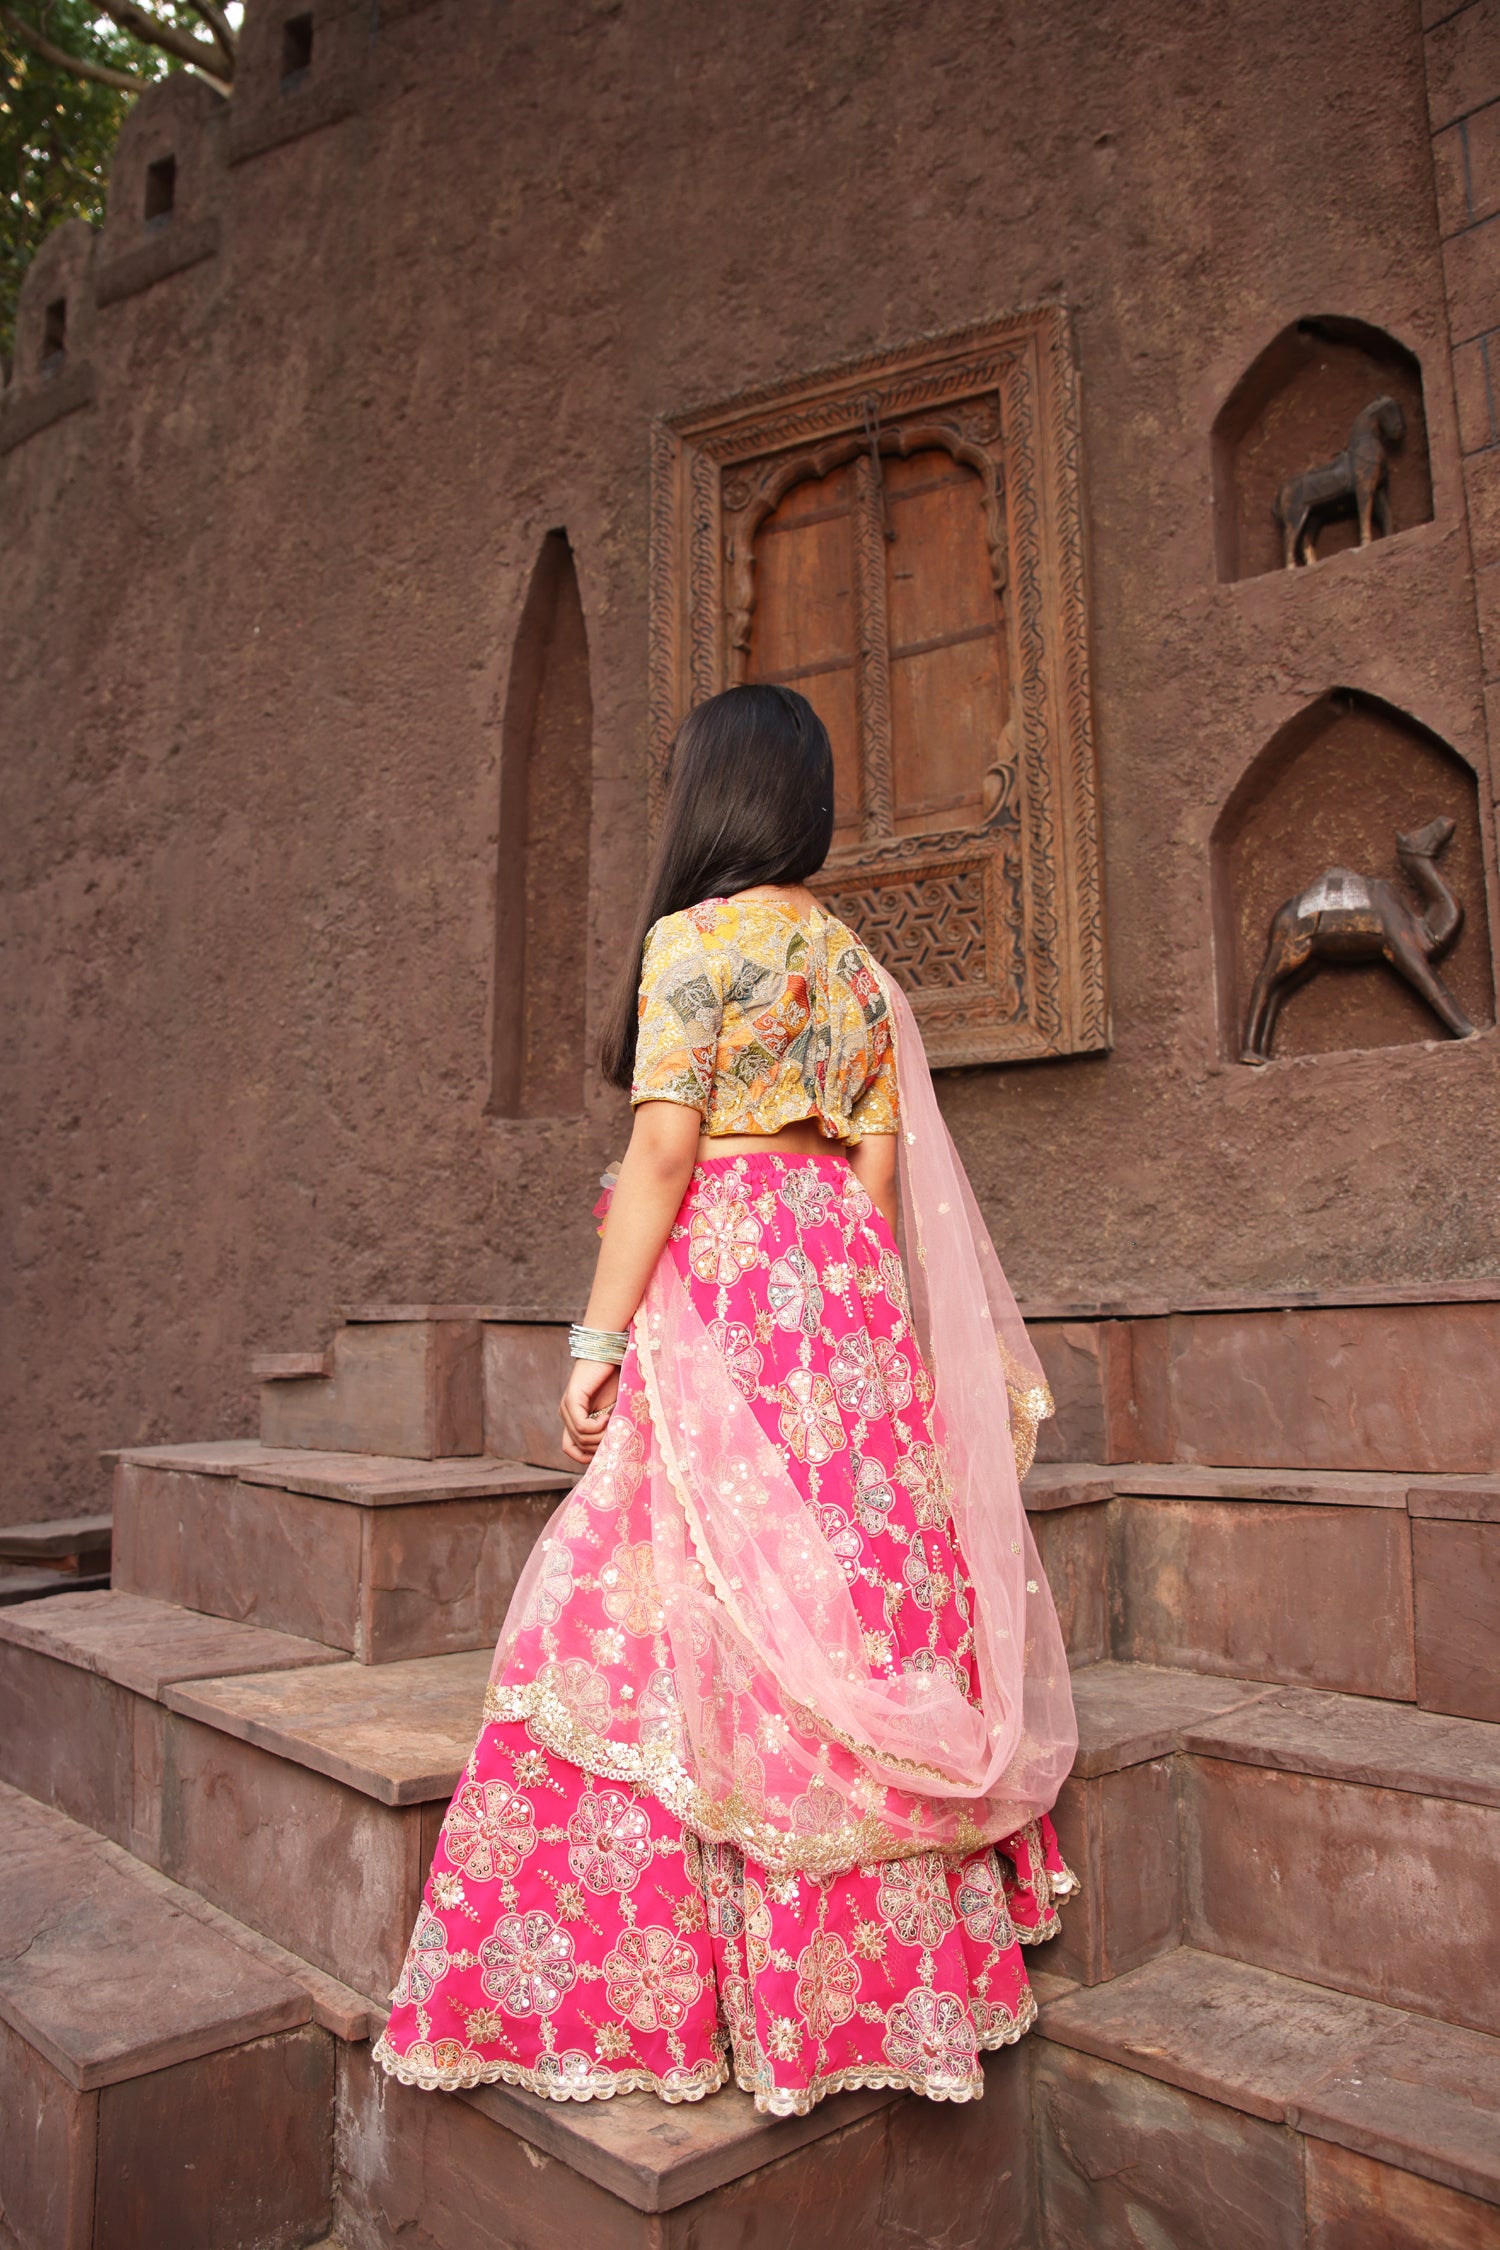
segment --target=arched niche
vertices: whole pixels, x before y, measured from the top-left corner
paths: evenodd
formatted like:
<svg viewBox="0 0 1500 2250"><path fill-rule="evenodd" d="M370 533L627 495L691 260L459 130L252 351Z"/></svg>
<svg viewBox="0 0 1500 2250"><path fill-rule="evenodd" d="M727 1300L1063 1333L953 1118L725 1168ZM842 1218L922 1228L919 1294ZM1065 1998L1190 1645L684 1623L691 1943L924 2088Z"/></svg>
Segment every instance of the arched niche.
<svg viewBox="0 0 1500 2250"><path fill-rule="evenodd" d="M1239 1057L1247 1012L1274 913L1332 867L1391 881L1415 907L1420 902L1396 855L1396 835L1420 830L1436 817L1452 818L1454 834L1434 865L1465 913L1455 945L1433 964L1449 992L1477 1026L1493 1021L1492 978L1478 786L1474 772L1441 738L1380 698L1340 687L1311 703L1267 741L1225 806L1211 840L1221 1051L1228 1060ZM1440 1020L1410 986L1381 961L1323 964L1281 1004L1273 1058L1395 1045L1448 1037Z"/></svg>
<svg viewBox="0 0 1500 2250"><path fill-rule="evenodd" d="M547 533L533 571L516 638L504 708L495 917L492 1113L530 1119L576 1115L583 1110L586 1020L585 990L592 716L587 640L575 566L566 533L560 529Z"/></svg>
<svg viewBox="0 0 1500 2250"><path fill-rule="evenodd" d="M1347 446L1356 417L1381 396L1395 399L1405 423L1404 437L1389 449L1389 498L1392 536L1432 518L1432 490L1420 363L1411 352L1379 328L1341 316L1324 314L1292 322L1262 351L1228 396L1215 421L1212 438L1217 569L1221 581L1242 579L1284 567L1282 532L1273 510L1278 491L1288 479L1331 461ZM1319 561L1357 544L1357 523L1352 513L1326 520L1317 539Z"/></svg>

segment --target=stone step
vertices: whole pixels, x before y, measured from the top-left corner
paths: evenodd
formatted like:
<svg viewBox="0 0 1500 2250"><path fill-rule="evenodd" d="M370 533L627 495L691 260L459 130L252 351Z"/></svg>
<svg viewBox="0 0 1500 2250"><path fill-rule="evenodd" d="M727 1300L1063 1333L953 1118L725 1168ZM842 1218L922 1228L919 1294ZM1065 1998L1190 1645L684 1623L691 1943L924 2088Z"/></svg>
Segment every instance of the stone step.
<svg viewBox="0 0 1500 2250"><path fill-rule="evenodd" d="M376 2081L362 2052L350 2055L340 2138L341 2234L352 2250L394 2250L419 2228L431 2250L466 2250L474 2240L503 2239L521 2250L556 2250L563 2242L749 2250L774 2239L818 2241L821 2250L897 2240L1003 2250L1123 2250L1221 2250L1491 2250L1500 2237L1500 2043L1201 1954L1180 1950L1115 1984L1046 2001L1039 2035L989 2062L985 2103L950 2111L874 2092L840 2096L804 2120L769 2123L733 2092L675 2111L645 2100L562 2106L496 2086L445 2103ZM1041 2154L1040 2213L1028 2173L1028 2124Z"/></svg>
<svg viewBox="0 0 1500 2250"><path fill-rule="evenodd" d="M476 1306L372 1306L353 1309L322 1353L260 1353L250 1363L260 1387L260 1436L264 1445L429 1459L487 1453L566 1470L557 1407L568 1373L565 1321L512 1317Z"/></svg>
<svg viewBox="0 0 1500 2250"><path fill-rule="evenodd" d="M110 1586L109 1571L74 1573L36 1566L0 1564L0 1608L49 1597L57 1593L61 1585L71 1590L100 1590Z"/></svg>
<svg viewBox="0 0 1500 2250"><path fill-rule="evenodd" d="M1116 1504L1111 1573L1112 1649L1120 1659L1412 1701L1418 1691L1413 1612L1411 1523L1405 1507L1343 1494L1325 1500L1122 1496ZM1371 1633L1372 1617L1388 1621L1387 1629Z"/></svg>
<svg viewBox="0 0 1500 2250"><path fill-rule="evenodd" d="M5 2242L32 2250L163 2250L163 2246L233 2242L239 2250L273 2250L314 2237L332 2216L331 2134L335 2085L335 2041L314 2022L307 1992L279 1970L180 1908L159 1885L87 1829L13 1790L0 1790L0 2170Z"/></svg>
<svg viewBox="0 0 1500 2250"><path fill-rule="evenodd" d="M0 1616L0 1778L71 1814L343 1987L347 2023L385 2005L413 1923L442 1815L475 1738L491 1659L489 1650L372 1668L349 1662L325 1647L118 1592L65 1596Z"/></svg>
<svg viewBox="0 0 1500 2250"><path fill-rule="evenodd" d="M585 2104L548 2102L498 2085L450 2099L383 2082L364 2049L349 2050L338 2125L339 2241L349 2250L470 2250L484 2242L522 2250L763 2250L772 2244L817 2245L819 2250L870 2250L877 2244L943 2245L945 2250L1037 2250L1027 2044L987 2058L983 2101L934 2105L877 2088L835 2094L804 2118L771 2120L757 2116L750 2098L730 2088L699 2103L667 2106L644 2094Z"/></svg>
<svg viewBox="0 0 1500 2250"><path fill-rule="evenodd" d="M0 1774L100 1829L231 1914L382 2007L399 1968L442 1816L479 1729L490 1651L365 1668L317 1645L120 1593L56 1598L0 1625ZM1172 1758L1186 1729L1267 1691L1264 1686L1104 1663L1076 1676L1081 1756L1056 1812L1065 1850L1085 1885L1046 1961L1062 1974L1092 1983L1179 1941L1181 1889Z"/></svg>
<svg viewBox="0 0 1500 2250"><path fill-rule="evenodd" d="M1449 1478L1150 1464L1038 1463L1022 1489L1075 1665L1103 1657L1418 1702L1424 1709L1500 1721L1500 1672L1491 1655L1500 1631L1500 1480L1490 1477ZM1372 1615L1387 1621L1380 1634L1367 1629Z"/></svg>
<svg viewBox="0 0 1500 2250"><path fill-rule="evenodd" d="M250 1361L250 1375L260 1384L312 1377L324 1378L331 1374L332 1352L326 1349L314 1352L274 1352L253 1354Z"/></svg>
<svg viewBox="0 0 1500 2250"><path fill-rule="evenodd" d="M246 1441L130 1449L115 1457L113 1585L128 1591L315 1640L371 1664L495 1645L519 1571L554 1506L574 1480L556 1471L479 1454L449 1461L268 1446Z"/></svg>
<svg viewBox="0 0 1500 2250"><path fill-rule="evenodd" d="M107 1569L110 1554L112 1518L108 1513L0 1526L0 1560L74 1571L82 1568Z"/></svg>
<svg viewBox="0 0 1500 2250"><path fill-rule="evenodd" d="M491 1656L484 1651L369 1668L348 1662L311 1670L186 1681L167 1688L161 1822L163 1870L239 1919L364 1995L382 2011L399 1970L447 1804L478 1733Z"/></svg>
<svg viewBox="0 0 1500 2250"><path fill-rule="evenodd" d="M1409 1494L1413 1548L1414 1637L1419 1701L1425 1708L1500 1723L1500 1666L1495 1659L1500 1640L1500 1477L1488 1480L1434 1480Z"/></svg>
<svg viewBox="0 0 1500 2250"><path fill-rule="evenodd" d="M1180 1943L1183 1911L1178 1755L1185 1731L1271 1692L1263 1684L1105 1661L1073 1674L1079 1741L1077 1759L1053 1812L1064 1856L1082 1881L1082 1891L1064 1913L1062 1932L1033 1956L1043 1971L1091 1986L1118 1975Z"/></svg>
<svg viewBox="0 0 1500 2250"><path fill-rule="evenodd" d="M225 1621L113 1589L95 1592L71 1591L0 1613L0 1778L94 1828L152 1864L162 1864L163 1794L167 1781L165 1691L175 1680L340 1664L339 1653L311 1641Z"/></svg>
<svg viewBox="0 0 1500 2250"><path fill-rule="evenodd" d="M476 1319L404 1320L341 1326L315 1365L309 1355L282 1355L261 1363L260 1436L268 1447L375 1453L424 1459L481 1454L485 1451L481 1327Z"/></svg>
<svg viewBox="0 0 1500 2250"><path fill-rule="evenodd" d="M1180 1937L1342 1986L1488 2027L1495 2001L1473 1978L1467 1948L1500 1941L1484 1858L1500 1840L1500 1730L1384 1704L1141 1667L1101 1664L1076 1675L1080 1757L1056 1809L1064 1850L1085 1884L1045 1965L1091 1986L1175 1945ZM477 1733L490 1652L372 1667L328 1661L328 1652L117 1595L61 1597L1 1623L19 1724L6 1730L7 1777L64 1804L245 1923L381 2006L398 1970L442 1814ZM1282 1901L1298 1880L1297 1852L1342 1853L1336 1877L1286 1938ZM1340 1910L1364 1861L1373 1866L1381 1928L1397 1932L1391 1948L1371 1946L1368 1922ZM57 1713L94 1754L58 1760L44 1748ZM1311 1790L1328 1796L1312 1837L1302 1804ZM125 1614L72 1615L91 1601ZM132 1672L147 1637L150 1670ZM1449 1917L1449 1900L1475 1900Z"/></svg>
<svg viewBox="0 0 1500 2250"><path fill-rule="evenodd" d="M512 1456L576 1476L577 1468L562 1451L558 1404L571 1372L565 1321L490 1321L482 1325L482 1356L485 1448L502 1456Z"/></svg>
<svg viewBox="0 0 1500 2250"><path fill-rule="evenodd" d="M1326 2250L1495 2250L1500 2233L1500 2046L1494 2038L1185 1947L1111 1982L1046 2002L1031 2044L1038 2153L1049 2250L1109 2250L1147 2244Z"/></svg>
<svg viewBox="0 0 1500 2250"><path fill-rule="evenodd" d="M1117 1509L1112 1470L1082 1463L1050 1464L1036 1462L1021 1488L1029 1523L1054 1599L1070 1666L1096 1664L1112 1655L1109 1594L1111 1528Z"/></svg>
<svg viewBox="0 0 1500 2250"><path fill-rule="evenodd" d="M1500 1997L1474 1964L1500 1958L1500 1901L1491 1872L1500 1843L1500 1728L1395 1703L1107 1662L1074 1674L1080 1753L1054 1813L1064 1853L1084 1886L1040 1962L1083 1986L1094 1986L1184 1942L1500 2035Z"/></svg>
<svg viewBox="0 0 1500 2250"><path fill-rule="evenodd" d="M1068 1308L1041 1305L1027 1312L1028 1325L1059 1404L1056 1422L1042 1425L1041 1446L1046 1459L1087 1454L1102 1460L1303 1466L1331 1470L1488 1474L1500 1457L1500 1399L1492 1375L1500 1345L1500 1283L1492 1280L1420 1292L1371 1292L1367 1302L1320 1301Z"/></svg>
<svg viewBox="0 0 1500 2250"><path fill-rule="evenodd" d="M1491 2034L1500 2034L1500 1991L1492 1967L1500 1957L1500 1725L1422 1712L1396 1703L1283 1689L1183 1730L1184 1935L1192 1945Z"/></svg>

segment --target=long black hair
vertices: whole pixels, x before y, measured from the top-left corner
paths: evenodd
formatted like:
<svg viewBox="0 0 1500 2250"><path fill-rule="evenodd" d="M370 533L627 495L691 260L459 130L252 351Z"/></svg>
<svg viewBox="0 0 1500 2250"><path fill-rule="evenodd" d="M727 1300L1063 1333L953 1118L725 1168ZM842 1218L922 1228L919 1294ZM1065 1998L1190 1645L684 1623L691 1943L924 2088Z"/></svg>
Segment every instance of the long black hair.
<svg viewBox="0 0 1500 2250"><path fill-rule="evenodd" d="M758 684L730 688L694 708L679 726L671 748L666 799L642 905L601 1039L601 1068L608 1081L627 1090L631 1085L637 1042L637 997L646 935L657 920L707 899L762 885L802 883L824 864L832 838L834 807L832 748L825 727L805 698L786 687Z"/></svg>

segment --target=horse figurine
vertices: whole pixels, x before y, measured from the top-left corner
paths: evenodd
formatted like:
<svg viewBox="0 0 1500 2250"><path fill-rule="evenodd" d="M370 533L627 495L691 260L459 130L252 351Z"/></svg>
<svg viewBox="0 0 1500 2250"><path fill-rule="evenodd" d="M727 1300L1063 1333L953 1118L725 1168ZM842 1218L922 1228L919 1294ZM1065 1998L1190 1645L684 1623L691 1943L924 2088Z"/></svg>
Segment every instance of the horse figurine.
<svg viewBox="0 0 1500 2250"><path fill-rule="evenodd" d="M1272 512L1282 528L1285 568L1296 568L1299 555L1307 566L1316 561L1316 540L1322 520L1352 510L1357 517L1360 547L1369 544L1377 526L1383 536L1391 530L1387 449L1401 442L1405 431L1404 413L1394 399L1382 395L1356 416L1346 448L1329 463L1306 471L1282 484L1276 495Z"/></svg>
<svg viewBox="0 0 1500 2250"><path fill-rule="evenodd" d="M1458 1039L1476 1036L1476 1030L1430 965L1452 946L1462 925L1463 909L1436 872L1435 861L1453 836L1454 820L1440 816L1409 835L1396 836L1397 857L1427 908L1418 914L1392 882L1332 867L1281 907L1272 918L1265 957L1251 998L1239 1060L1259 1066L1270 1060L1276 1018L1286 993L1311 975L1321 960L1356 962L1383 959L1407 980Z"/></svg>

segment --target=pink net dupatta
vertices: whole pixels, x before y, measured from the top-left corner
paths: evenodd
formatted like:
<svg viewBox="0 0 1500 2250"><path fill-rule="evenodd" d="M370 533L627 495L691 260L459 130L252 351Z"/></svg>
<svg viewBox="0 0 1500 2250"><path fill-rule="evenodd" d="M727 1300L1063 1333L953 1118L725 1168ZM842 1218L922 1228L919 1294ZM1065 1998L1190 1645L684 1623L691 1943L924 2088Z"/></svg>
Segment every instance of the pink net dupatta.
<svg viewBox="0 0 1500 2250"><path fill-rule="evenodd" d="M1065 1652L1018 1490L1051 1398L937 1104L916 1024L900 990L882 978L894 1015L902 1128L901 1191L914 1324L934 1381L932 1483L920 1503L939 1524L950 1511L971 1580L978 1698L970 1701L952 1666L876 1676L840 1561L709 1335L668 1254L660 1260L633 1329L649 1416L639 1435L650 1527L650 1573L640 1573L653 1648L639 1687L615 1699L590 1663L592 1604L548 1598L560 1575L552 1536L540 1542L524 1572L499 1646L487 1714L526 1719L538 1741L589 1769L648 1789L704 1841L728 1841L772 1871L823 1875L923 1851L968 1852L1011 1835L1054 1802L1077 1746ZM594 1479L619 1474L608 1441L560 1520L563 1540Z"/></svg>

